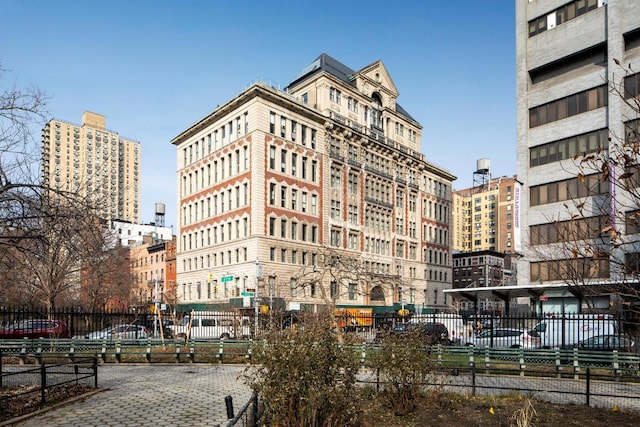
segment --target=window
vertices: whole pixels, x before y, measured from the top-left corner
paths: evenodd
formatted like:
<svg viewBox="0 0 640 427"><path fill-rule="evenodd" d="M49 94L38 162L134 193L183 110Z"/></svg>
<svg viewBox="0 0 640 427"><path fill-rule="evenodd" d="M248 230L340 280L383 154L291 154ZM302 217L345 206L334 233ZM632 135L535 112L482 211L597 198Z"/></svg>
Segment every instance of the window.
<svg viewBox="0 0 640 427"><path fill-rule="evenodd" d="M340 104L338 103L341 103L341 91L333 87L330 87L329 91L330 93L330 97L329 95L330 101Z"/></svg>
<svg viewBox="0 0 640 427"><path fill-rule="evenodd" d="M335 219L337 220L341 219L341 205L340 201L332 200L331 201L331 208L330 215L331 219Z"/></svg>
<svg viewBox="0 0 640 427"><path fill-rule="evenodd" d="M341 171L340 169L332 168L331 171L331 177L330 184L331 188L338 189L340 188L341 176Z"/></svg>
<svg viewBox="0 0 640 427"><path fill-rule="evenodd" d="M347 100L347 109L355 113L358 113L358 101L350 97L348 97Z"/></svg>
<svg viewBox="0 0 640 427"><path fill-rule="evenodd" d="M348 292L348 296L349 300L355 300L356 298L356 293L357 285L354 283L349 283Z"/></svg>
<svg viewBox="0 0 640 427"><path fill-rule="evenodd" d="M607 149L608 143L608 133L607 128L555 141L535 147L529 148L530 160L530 167L533 167L567 159L572 159L578 154L587 154Z"/></svg>
<svg viewBox="0 0 640 427"><path fill-rule="evenodd" d="M358 174L350 172L348 176L348 192L351 194L358 194L359 177Z"/></svg>
<svg viewBox="0 0 640 427"><path fill-rule="evenodd" d="M286 172L287 155L287 151L283 149L282 151L281 149L281 172Z"/></svg>
<svg viewBox="0 0 640 427"><path fill-rule="evenodd" d="M292 153L291 158L291 174L294 176L296 176L297 170L297 155L296 153Z"/></svg>
<svg viewBox="0 0 640 427"><path fill-rule="evenodd" d="M281 202L280 206L283 208L287 207L286 206L287 188L286 186L282 186L281 189Z"/></svg>
<svg viewBox="0 0 640 427"><path fill-rule="evenodd" d="M269 168L273 170L275 170L275 165L276 149L274 146L270 146L269 163Z"/></svg>
<svg viewBox="0 0 640 427"><path fill-rule="evenodd" d="M341 231L339 230L331 230L330 235L330 242L332 246L336 246L337 247L341 246L342 242L341 241Z"/></svg>
<svg viewBox="0 0 640 427"><path fill-rule="evenodd" d="M543 125L552 122L599 108L607 105L607 85L603 85L571 95L567 97L556 100L549 103L534 107L529 110L529 127L531 128ZM558 116L558 111L563 112Z"/></svg>
<svg viewBox="0 0 640 427"><path fill-rule="evenodd" d="M274 112L270 112L270 133L274 134L275 132L275 130L276 116Z"/></svg>
<svg viewBox="0 0 640 427"><path fill-rule="evenodd" d="M349 233L348 238L348 248L352 250L357 250L358 248L358 234L354 233Z"/></svg>

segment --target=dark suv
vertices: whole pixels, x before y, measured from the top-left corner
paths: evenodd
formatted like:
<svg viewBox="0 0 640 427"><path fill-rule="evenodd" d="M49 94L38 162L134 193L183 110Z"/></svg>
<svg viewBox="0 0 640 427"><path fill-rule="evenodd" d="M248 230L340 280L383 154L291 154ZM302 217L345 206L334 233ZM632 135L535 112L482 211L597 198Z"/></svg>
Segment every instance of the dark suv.
<svg viewBox="0 0 640 427"><path fill-rule="evenodd" d="M435 322L427 322L425 323L401 323L396 325L388 331L378 333L375 338L375 342L380 342L384 339L389 338L393 339L400 338L407 338L414 337L424 339L425 343L431 345L440 344L445 345L450 343L448 330L444 324Z"/></svg>

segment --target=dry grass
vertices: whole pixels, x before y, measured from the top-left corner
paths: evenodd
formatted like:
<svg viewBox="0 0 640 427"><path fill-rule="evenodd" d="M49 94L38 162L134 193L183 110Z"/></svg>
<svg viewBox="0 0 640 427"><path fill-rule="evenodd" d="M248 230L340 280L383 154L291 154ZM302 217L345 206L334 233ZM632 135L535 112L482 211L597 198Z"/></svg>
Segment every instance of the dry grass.
<svg viewBox="0 0 640 427"><path fill-rule="evenodd" d="M619 427L635 427L640 425L640 412L627 411L572 405L562 405L514 396L486 398L476 398L450 394L439 393L421 397L417 410L411 414L399 417L375 400L362 400L359 426L412 427L428 426L457 427L471 426L478 427L529 427L534 426L557 427L569 427L573 426L588 427L614 426Z"/></svg>

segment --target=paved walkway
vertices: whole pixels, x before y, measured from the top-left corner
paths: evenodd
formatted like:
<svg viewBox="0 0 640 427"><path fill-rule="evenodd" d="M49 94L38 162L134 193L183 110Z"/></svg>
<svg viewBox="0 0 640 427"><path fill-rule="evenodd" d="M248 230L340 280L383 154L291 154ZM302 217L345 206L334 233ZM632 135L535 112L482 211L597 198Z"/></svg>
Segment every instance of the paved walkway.
<svg viewBox="0 0 640 427"><path fill-rule="evenodd" d="M251 391L239 377L243 370L243 366L223 365L157 365L99 365L98 378L99 389L107 389L88 398L41 414L14 425L23 427L60 426L145 426L151 427L172 426L225 426L228 422L225 401L226 396L233 396L234 415L248 402L251 396Z"/></svg>

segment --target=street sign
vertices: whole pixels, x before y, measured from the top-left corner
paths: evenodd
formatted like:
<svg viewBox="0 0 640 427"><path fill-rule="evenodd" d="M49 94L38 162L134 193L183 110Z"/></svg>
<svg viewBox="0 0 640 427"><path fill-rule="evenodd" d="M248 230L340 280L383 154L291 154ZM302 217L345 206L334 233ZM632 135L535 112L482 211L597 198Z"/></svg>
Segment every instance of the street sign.
<svg viewBox="0 0 640 427"><path fill-rule="evenodd" d="M244 297L253 297L255 296L254 292L248 292L244 291L246 292L241 292L241 296Z"/></svg>
<svg viewBox="0 0 640 427"><path fill-rule="evenodd" d="M229 282L233 281L234 276L232 275L226 275L221 278L221 281L222 283Z"/></svg>

